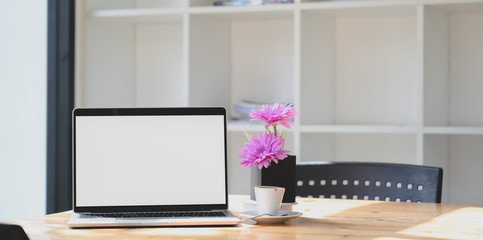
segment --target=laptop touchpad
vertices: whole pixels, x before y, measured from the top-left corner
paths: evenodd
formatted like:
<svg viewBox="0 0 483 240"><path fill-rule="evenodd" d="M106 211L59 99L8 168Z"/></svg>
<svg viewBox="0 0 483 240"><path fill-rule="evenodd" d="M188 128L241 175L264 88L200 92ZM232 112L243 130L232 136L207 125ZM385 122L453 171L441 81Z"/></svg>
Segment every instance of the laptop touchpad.
<svg viewBox="0 0 483 240"><path fill-rule="evenodd" d="M118 218L117 220L116 218L116 223L123 223L142 224L168 224L171 222L165 219L147 218Z"/></svg>

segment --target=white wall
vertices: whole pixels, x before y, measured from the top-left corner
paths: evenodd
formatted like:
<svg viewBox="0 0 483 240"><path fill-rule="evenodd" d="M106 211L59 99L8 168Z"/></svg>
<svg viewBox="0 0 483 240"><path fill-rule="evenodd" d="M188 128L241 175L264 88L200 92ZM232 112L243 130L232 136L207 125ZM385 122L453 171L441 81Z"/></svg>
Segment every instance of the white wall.
<svg viewBox="0 0 483 240"><path fill-rule="evenodd" d="M46 91L47 78L46 76L47 40L47 0L0 0L0 221L6 221L44 215L46 211Z"/></svg>

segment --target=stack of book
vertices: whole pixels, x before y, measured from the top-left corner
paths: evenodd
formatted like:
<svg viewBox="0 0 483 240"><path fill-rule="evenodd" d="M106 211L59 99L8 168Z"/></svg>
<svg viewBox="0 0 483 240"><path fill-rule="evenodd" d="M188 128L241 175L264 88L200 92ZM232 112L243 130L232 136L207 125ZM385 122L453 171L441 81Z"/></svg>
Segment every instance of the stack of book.
<svg viewBox="0 0 483 240"><path fill-rule="evenodd" d="M269 105L271 108L273 105L273 103L265 103L252 101L244 100L243 100L238 103L234 105L234 108L235 116L233 116L235 120L247 121L251 119L249 115L251 111L255 110L256 109L262 109L263 105Z"/></svg>

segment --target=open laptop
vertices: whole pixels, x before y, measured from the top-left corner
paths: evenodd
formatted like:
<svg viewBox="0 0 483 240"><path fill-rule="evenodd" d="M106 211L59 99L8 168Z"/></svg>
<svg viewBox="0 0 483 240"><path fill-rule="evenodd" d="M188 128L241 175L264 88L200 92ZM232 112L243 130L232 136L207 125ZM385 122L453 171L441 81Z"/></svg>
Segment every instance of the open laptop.
<svg viewBox="0 0 483 240"><path fill-rule="evenodd" d="M235 225L241 221L228 211L227 176L226 109L219 107L201 107L199 108L126 108L108 109L78 108L73 111L73 213L67 225L72 228L87 227L175 226L180 225Z"/></svg>

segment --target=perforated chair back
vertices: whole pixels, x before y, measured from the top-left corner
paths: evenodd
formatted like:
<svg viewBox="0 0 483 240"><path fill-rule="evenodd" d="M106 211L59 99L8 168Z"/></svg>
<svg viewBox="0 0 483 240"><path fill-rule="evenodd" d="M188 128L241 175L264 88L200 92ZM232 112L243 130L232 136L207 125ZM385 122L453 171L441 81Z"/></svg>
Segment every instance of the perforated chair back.
<svg viewBox="0 0 483 240"><path fill-rule="evenodd" d="M296 167L296 195L302 197L327 198L371 200L413 202L440 203L441 199L443 170L441 168L412 165L381 163L341 162L334 163L324 162L299 162Z"/></svg>

